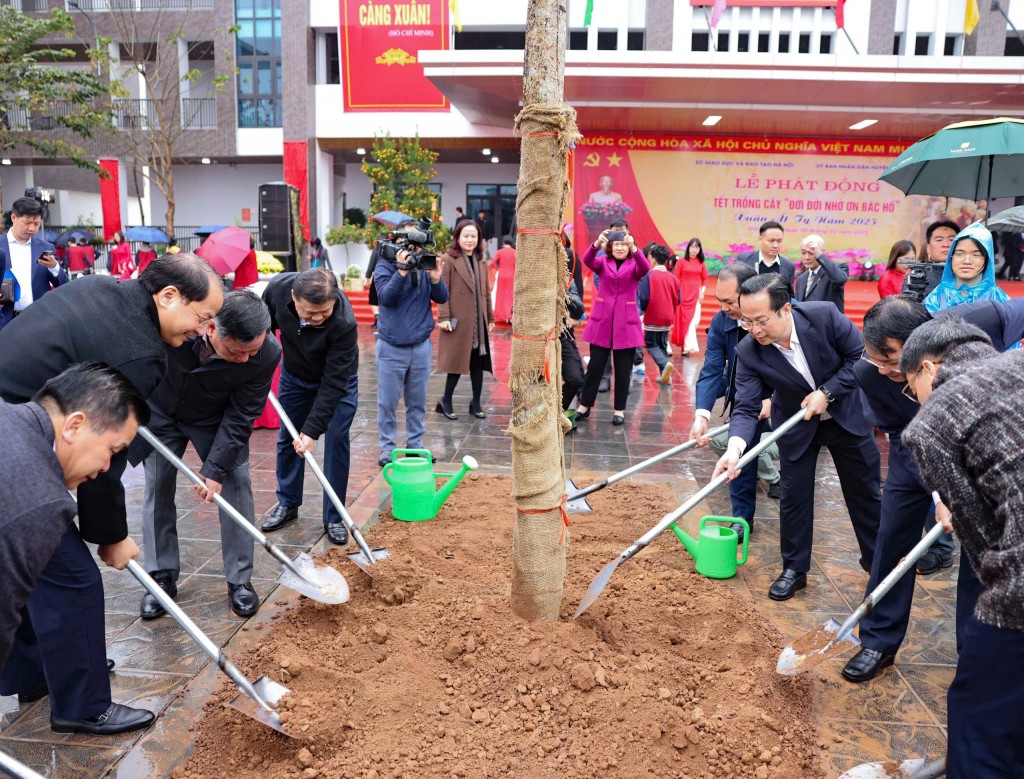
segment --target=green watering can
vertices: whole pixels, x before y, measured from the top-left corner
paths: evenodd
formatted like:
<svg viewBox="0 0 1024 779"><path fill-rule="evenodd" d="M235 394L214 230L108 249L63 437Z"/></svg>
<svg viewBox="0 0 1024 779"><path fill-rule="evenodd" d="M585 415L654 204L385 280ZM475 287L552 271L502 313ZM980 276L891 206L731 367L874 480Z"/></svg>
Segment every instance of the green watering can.
<svg viewBox="0 0 1024 779"><path fill-rule="evenodd" d="M696 572L709 578L726 579L735 576L738 565L746 562L748 557L748 546L750 533L748 523L740 518L713 516L706 516L700 519L698 537L694 539L673 523L670 528L696 562ZM743 540L742 559L737 559L738 543L738 533L729 527L718 524L706 526L710 522L732 524L741 524L745 530Z"/></svg>
<svg viewBox="0 0 1024 779"><path fill-rule="evenodd" d="M395 519L410 522L422 521L434 518L446 500L468 472L478 468L478 462L471 456L463 457L461 469L449 479L440 490L436 490L436 475L433 470L431 453L424 449L395 449L392 453L392 462L385 465L382 472L385 480L392 488L392 513ZM405 455L401 460L398 455Z"/></svg>

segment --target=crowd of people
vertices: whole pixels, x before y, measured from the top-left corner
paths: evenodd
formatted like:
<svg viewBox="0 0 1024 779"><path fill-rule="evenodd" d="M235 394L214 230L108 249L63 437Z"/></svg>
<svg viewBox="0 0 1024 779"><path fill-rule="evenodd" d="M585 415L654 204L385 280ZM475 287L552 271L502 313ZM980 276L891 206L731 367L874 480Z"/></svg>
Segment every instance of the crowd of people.
<svg viewBox="0 0 1024 779"><path fill-rule="evenodd" d="M209 502L219 493L251 523L257 521L250 478L249 440L279 370L278 399L300 436L281 428L276 455L277 504L259 523L268 533L300 519L305 455L322 447L325 475L344 502L350 462L349 432L358 404L358 333L352 308L322 256L308 271L277 274L259 296L243 288L224 293L222 281L205 260L187 251L146 259L125 276L124 240L116 239L110 275L81 273L74 284L42 237L38 203L23 199L13 205L13 225L0 242L4 284L0 296L0 415L23 456L0 479L0 557L8 574L0 579L0 692L27 702L49 695L53 730L107 735L148 726L154 714L112 701L104 641L102 579L85 542L96 543L101 562L118 570L141 553L129 535L121 476L128 462L144 466L143 562L157 585L174 598L181 569L177 532L176 469L135 433L143 424L179 457L191 442L202 462L197 495ZM828 449L835 465L869 593L912 550L930 523L939 522L962 541L957 599L958 667L949 695L949 777L1024 776L1023 684L1012 671L1024 665L1024 528L1019 478L1024 439L1024 395L1005 391L1024 375L1019 346L1024 333L1024 300L1012 300L996 285L993 237L983 225L936 222L927 231L922 264L910 242L894 244L874 304L859 330L843 312L849 268L827 256L824 238L808 234L799 243L800 269L784 256L785 229L771 220L759 229L758 247L720 270L714 292L721 310L710 320L689 437L722 452L713 474L727 473L736 532L753 532L758 478L780 502L780 571L767 594L785 602L809 586L820 450ZM600 233L577 260L567 236L568 316L559 338L563 356L563 408L577 421L588 419L610 371L613 426L623 426L636 356L651 355L662 386L671 386L671 349L692 355L708 274L700 239L690 239L680 257L658 243L640 247L621 220ZM471 377L470 415L484 418L483 375L494 372L492 331L495 321L484 224L465 217L455 225L451 248L421 267L407 250L376 258L371 275L378 311L376 353L379 464L391 462L400 446L397 409L404 396L406 449L422 449L436 324L437 370L447 376L435 412L455 420L454 393L463 374ZM894 663L910 622L915 574L911 571L860 624L861 648L840 671L850 682L866 683ZM261 604L252 586L253 539L221 512L221 535L227 605L238 616L251 617ZM948 535L917 562L919 575L951 567L955 547ZM348 544L348 531L334 504L325 497L320 515L327 538L336 545ZM592 272L597 293L589 313L582 306L583 266ZM761 441L773 428L802 413L801 421L769 448ZM159 600L147 594L139 607L144 620L164 616ZM514 239L496 256L503 274L514 268ZM884 486L876 430L888 437L888 466ZM728 432L708 437L715 411L728 416ZM590 359L582 360L574 329L582 321ZM514 294L499 306L500 318L513 318ZM740 457L756 446L759 458L739 469Z"/></svg>

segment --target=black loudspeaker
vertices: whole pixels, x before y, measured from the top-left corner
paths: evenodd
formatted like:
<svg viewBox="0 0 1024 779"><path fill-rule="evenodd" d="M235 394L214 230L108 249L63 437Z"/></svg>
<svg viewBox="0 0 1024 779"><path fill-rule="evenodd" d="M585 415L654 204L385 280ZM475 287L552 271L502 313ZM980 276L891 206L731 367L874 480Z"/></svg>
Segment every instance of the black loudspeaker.
<svg viewBox="0 0 1024 779"><path fill-rule="evenodd" d="M290 253L295 252L293 223L292 192L297 192L296 188L284 182L274 182L259 186L260 227L260 241L262 251Z"/></svg>

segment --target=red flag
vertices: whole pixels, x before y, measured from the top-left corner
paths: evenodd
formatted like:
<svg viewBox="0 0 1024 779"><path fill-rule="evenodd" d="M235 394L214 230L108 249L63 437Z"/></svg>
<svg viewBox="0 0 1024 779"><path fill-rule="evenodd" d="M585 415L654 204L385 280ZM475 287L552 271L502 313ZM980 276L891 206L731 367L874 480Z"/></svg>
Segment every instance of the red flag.
<svg viewBox="0 0 1024 779"><path fill-rule="evenodd" d="M838 0L834 10L836 19L836 25L837 29L844 29L844 10L845 0Z"/></svg>

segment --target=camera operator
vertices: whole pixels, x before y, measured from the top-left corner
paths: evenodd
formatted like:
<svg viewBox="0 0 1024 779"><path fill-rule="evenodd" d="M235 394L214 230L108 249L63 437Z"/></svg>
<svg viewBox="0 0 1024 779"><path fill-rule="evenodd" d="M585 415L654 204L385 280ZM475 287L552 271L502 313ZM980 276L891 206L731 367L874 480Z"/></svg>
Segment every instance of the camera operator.
<svg viewBox="0 0 1024 779"><path fill-rule="evenodd" d="M373 332L377 334L379 326L379 305L378 294L374 279L375 272L380 255L381 248L379 244L374 246L368 261L365 277L371 282L368 298L369 305L374 316ZM416 221L412 219L406 219L399 222L394 229L399 232L408 232L416 228Z"/></svg>
<svg viewBox="0 0 1024 779"><path fill-rule="evenodd" d="M15 200L12 206L12 227L0 237L0 279L4 282L0 298L0 330L34 301L50 290L67 282L69 277L57 261L53 245L37 234L42 228L43 204L32 198L25 197Z"/></svg>
<svg viewBox="0 0 1024 779"><path fill-rule="evenodd" d="M395 262L391 262L383 246L379 256L386 261L377 263L372 280L379 304L378 338L376 345L376 358L378 377L377 423L380 452L378 463L382 467L391 461L392 452L396 447L398 404L404 390L406 409L406 448L421 448L424 434L427 385L431 370L432 344L430 336L435 324L431 303L445 304L449 299L449 290L442 278L444 261L437 258L420 265L422 255L414 251L400 250L395 253ZM405 232L417 236L416 231Z"/></svg>
<svg viewBox="0 0 1024 779"><path fill-rule="evenodd" d="M926 230L926 241L923 251L924 256L921 262L908 263L909 270L904 280L901 294L917 302L921 302L941 281L948 254L954 238L960 230L954 222L947 220L933 222Z"/></svg>

